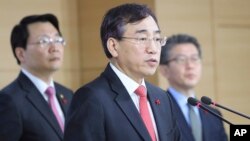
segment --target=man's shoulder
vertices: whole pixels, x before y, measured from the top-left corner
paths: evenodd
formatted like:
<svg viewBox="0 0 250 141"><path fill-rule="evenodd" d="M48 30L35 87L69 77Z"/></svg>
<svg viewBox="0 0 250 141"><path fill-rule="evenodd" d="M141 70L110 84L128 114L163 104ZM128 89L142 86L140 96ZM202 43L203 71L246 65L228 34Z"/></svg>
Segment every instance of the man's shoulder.
<svg viewBox="0 0 250 141"><path fill-rule="evenodd" d="M61 84L57 82L55 82L55 86L60 89L67 91L71 91L72 93L72 90L64 85Z"/></svg>
<svg viewBox="0 0 250 141"><path fill-rule="evenodd" d="M1 91L1 93L3 93L7 94L11 93L12 95L18 92L20 92L20 88L21 88L17 81L17 79L14 80L3 88Z"/></svg>
<svg viewBox="0 0 250 141"><path fill-rule="evenodd" d="M148 82L145 82L147 87L147 90L153 93L153 95L155 95L159 98L163 100L167 103L169 104L170 102L170 98L169 97L164 90L159 87L152 84Z"/></svg>
<svg viewBox="0 0 250 141"><path fill-rule="evenodd" d="M64 95L68 97L73 97L73 91L67 87L59 83L55 82L55 86L56 88L59 92L59 93Z"/></svg>
<svg viewBox="0 0 250 141"><path fill-rule="evenodd" d="M0 98L2 102L3 100L5 104L18 105L22 103L26 98L25 99L26 93L26 92L18 82L16 78L14 81L7 85L0 91L0 96L1 94Z"/></svg>
<svg viewBox="0 0 250 141"><path fill-rule="evenodd" d="M147 87L147 89L149 89L159 92L157 93L165 94L164 90L157 86L153 84L146 81L145 82L145 83Z"/></svg>

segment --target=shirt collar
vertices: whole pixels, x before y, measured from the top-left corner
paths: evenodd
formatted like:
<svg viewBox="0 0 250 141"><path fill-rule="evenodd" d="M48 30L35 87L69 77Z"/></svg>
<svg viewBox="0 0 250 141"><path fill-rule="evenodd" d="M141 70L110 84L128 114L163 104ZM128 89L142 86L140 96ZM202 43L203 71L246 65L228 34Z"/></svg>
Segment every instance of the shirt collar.
<svg viewBox="0 0 250 141"><path fill-rule="evenodd" d="M141 85L142 85L146 88L145 82L143 78L142 83L143 84L139 84L125 74L119 70L111 63L110 64L110 65L112 69L118 77L126 89L127 91L130 95L133 94L136 89Z"/></svg>
<svg viewBox="0 0 250 141"><path fill-rule="evenodd" d="M44 93L45 91L48 87L48 85L43 81L39 78L35 76L23 68L21 70L32 82L40 92L40 93ZM49 86L55 87L54 86L53 80L51 81Z"/></svg>
<svg viewBox="0 0 250 141"><path fill-rule="evenodd" d="M172 95L177 102L179 106L180 104L181 108L182 106L186 106L187 104L187 99L190 98L186 96L181 93L174 88L173 87L169 87L169 90ZM195 97L193 93L191 96L191 97Z"/></svg>

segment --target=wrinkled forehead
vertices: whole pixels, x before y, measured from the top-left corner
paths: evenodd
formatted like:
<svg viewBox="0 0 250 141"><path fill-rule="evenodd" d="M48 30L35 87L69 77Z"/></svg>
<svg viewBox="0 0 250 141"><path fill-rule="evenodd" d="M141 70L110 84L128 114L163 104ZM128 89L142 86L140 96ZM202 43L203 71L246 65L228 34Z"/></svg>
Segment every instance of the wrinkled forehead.
<svg viewBox="0 0 250 141"><path fill-rule="evenodd" d="M149 36L152 35L157 35L161 33L161 32L158 25L155 21L151 16L149 16L137 22L131 23L126 24L124 27L124 34L144 34Z"/></svg>

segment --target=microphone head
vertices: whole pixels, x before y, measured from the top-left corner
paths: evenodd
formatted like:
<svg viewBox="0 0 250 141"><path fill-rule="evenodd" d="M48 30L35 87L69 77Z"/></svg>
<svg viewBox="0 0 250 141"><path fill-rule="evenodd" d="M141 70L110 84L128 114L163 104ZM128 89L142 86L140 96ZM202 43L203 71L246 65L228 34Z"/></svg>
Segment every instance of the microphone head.
<svg viewBox="0 0 250 141"><path fill-rule="evenodd" d="M189 104L193 106L198 106L196 105L200 102L198 100L192 97L189 97L187 101L188 101Z"/></svg>
<svg viewBox="0 0 250 141"><path fill-rule="evenodd" d="M201 100L202 102L208 105L212 104L212 101L209 97L203 96L202 95Z"/></svg>

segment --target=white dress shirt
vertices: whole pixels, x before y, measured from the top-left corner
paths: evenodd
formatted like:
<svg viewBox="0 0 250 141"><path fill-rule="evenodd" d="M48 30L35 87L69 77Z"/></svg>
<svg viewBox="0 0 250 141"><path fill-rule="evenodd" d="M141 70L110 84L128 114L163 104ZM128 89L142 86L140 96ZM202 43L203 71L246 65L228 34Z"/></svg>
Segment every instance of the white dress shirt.
<svg viewBox="0 0 250 141"><path fill-rule="evenodd" d="M23 68L20 70L29 78L39 91L40 93L47 102L48 102L48 98L47 94L45 94L46 89L50 86L54 88L55 90L55 94L56 92L56 91L53 80L50 83L50 85L48 85L43 81L39 78L33 75L29 72ZM61 117L61 118L64 124L65 121L65 118L63 113L61 107L57 98L54 98L55 105L60 117Z"/></svg>
<svg viewBox="0 0 250 141"><path fill-rule="evenodd" d="M139 111L139 97L138 95L134 93L137 88L141 85L145 86L146 90L147 89L145 83L144 79L143 78L142 84L139 84L130 78L125 74L119 70L111 63L109 63L112 69L118 77L126 89L130 96L138 111ZM154 128L157 141L159 140L158 136L158 132L156 126L155 120L154 117L149 101L147 101L150 114L153 124Z"/></svg>

